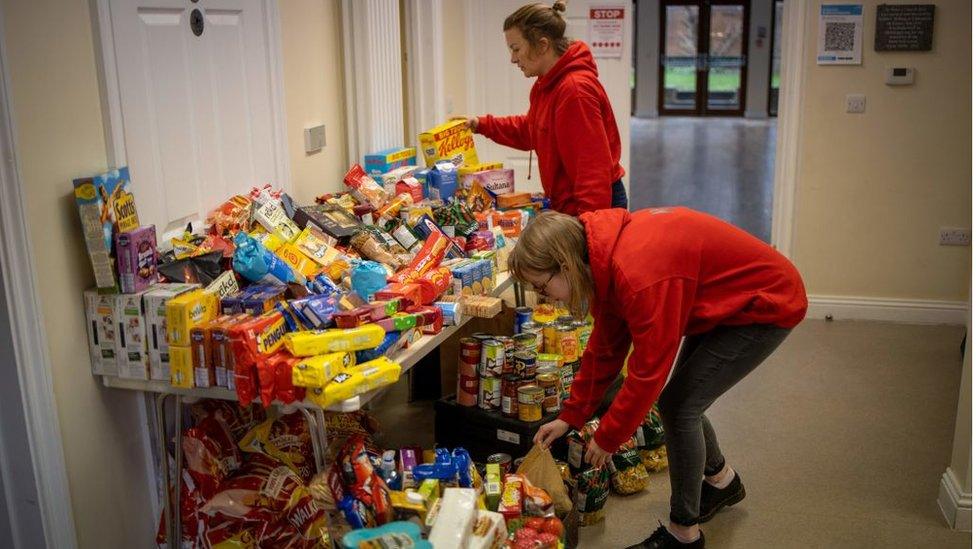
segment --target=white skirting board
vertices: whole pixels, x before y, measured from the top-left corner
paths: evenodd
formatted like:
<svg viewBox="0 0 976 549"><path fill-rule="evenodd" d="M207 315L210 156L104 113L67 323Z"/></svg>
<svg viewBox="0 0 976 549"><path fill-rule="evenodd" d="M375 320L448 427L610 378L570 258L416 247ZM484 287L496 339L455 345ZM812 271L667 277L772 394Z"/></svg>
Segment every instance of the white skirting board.
<svg viewBox="0 0 976 549"><path fill-rule="evenodd" d="M808 319L824 319L829 315L834 320L866 320L921 324L935 324L966 325L969 314L969 303L964 301L914 300L820 295L809 295Z"/></svg>
<svg viewBox="0 0 976 549"><path fill-rule="evenodd" d="M941 478L938 501L939 506L950 528L961 531L972 531L972 493L963 493L955 474L948 468Z"/></svg>

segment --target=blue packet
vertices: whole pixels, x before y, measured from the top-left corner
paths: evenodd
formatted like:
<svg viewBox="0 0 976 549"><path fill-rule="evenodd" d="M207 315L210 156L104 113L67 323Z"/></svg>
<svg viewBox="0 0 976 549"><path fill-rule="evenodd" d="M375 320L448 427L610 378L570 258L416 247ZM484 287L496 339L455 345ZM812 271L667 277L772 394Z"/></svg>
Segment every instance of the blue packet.
<svg viewBox="0 0 976 549"><path fill-rule="evenodd" d="M413 472L413 477L418 484L425 480L433 478L439 481L448 482L452 482L457 479L458 473L456 464L449 450L445 448L435 448L435 460L433 464L420 464L414 467Z"/></svg>
<svg viewBox="0 0 976 549"><path fill-rule="evenodd" d="M372 261L355 261L353 267L351 277L351 285L354 292L368 301L371 300L373 295L387 285L387 278L388 274L385 268L379 263Z"/></svg>
<svg viewBox="0 0 976 549"><path fill-rule="evenodd" d="M235 236L234 241L236 247L232 262L234 270L246 279L252 282L266 283L282 285L292 282L300 282L290 266L267 249L258 241L241 231Z"/></svg>
<svg viewBox="0 0 976 549"><path fill-rule="evenodd" d="M356 351L356 363L359 364L373 360L381 356L400 339L401 332L397 331L392 331L387 333L380 345L372 349Z"/></svg>

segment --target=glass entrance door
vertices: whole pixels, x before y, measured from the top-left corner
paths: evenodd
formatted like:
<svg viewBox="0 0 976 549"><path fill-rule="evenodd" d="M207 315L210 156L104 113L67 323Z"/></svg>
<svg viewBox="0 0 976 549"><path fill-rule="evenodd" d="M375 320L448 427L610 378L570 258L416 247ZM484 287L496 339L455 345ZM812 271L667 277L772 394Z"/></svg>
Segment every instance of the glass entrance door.
<svg viewBox="0 0 976 549"><path fill-rule="evenodd" d="M713 115L742 116L745 108L746 54L748 43L748 6L746 0L663 0L661 14L661 55L659 86L659 110L662 115Z"/></svg>

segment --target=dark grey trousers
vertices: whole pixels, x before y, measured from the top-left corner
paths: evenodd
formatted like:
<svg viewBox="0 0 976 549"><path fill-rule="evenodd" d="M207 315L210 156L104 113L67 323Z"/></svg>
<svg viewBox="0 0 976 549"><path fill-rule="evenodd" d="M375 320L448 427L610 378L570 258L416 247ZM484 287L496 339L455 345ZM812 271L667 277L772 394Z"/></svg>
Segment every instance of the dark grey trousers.
<svg viewBox="0 0 976 549"><path fill-rule="evenodd" d="M751 325L747 326L720 326L707 333L687 337L669 380L658 400L663 423L668 454L669 472L672 490L670 520L685 527L697 524L703 476L717 474L724 467L725 461L712 426L704 413L714 401L751 372L769 356L789 334L791 330L769 325ZM619 377L609 391L597 415L601 415L608 408L624 380Z"/></svg>

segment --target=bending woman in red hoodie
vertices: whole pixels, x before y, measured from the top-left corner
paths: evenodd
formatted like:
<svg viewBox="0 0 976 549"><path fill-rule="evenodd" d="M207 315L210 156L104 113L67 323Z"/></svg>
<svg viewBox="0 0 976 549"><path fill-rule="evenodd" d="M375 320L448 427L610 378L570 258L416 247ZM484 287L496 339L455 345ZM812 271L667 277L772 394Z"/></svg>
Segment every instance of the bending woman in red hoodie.
<svg viewBox="0 0 976 549"><path fill-rule="evenodd" d="M620 164L621 143L614 115L607 95L599 80L595 61L586 44L579 41L571 42L564 36L566 23L561 14L566 8L566 1L556 1L551 7L544 4L530 4L522 7L507 18L504 24L504 34L511 53L511 62L518 65L526 77L537 77L530 93L530 106L527 114L503 117L489 115L467 119L471 129L502 145L525 151L536 150L543 189L550 198L552 209L575 216L584 212L614 207L627 208L626 192L622 180L625 171Z"/></svg>
<svg viewBox="0 0 976 549"><path fill-rule="evenodd" d="M542 213L526 227L509 259L509 268L518 280L532 284L539 293L567 303L575 314L593 313L594 328L577 375L559 418L541 427L534 440L546 447L572 427L579 428L591 418L620 371L631 344L634 348L627 363L627 374L586 450L586 461L600 467L632 435L657 400L665 429L672 492L670 522L635 547L702 547L705 543L698 526L723 507L739 502L745 494L740 478L725 461L714 431L703 412L719 397L763 362L805 316L807 300L801 277L793 265L770 246L720 219L685 208L673 207L628 212L618 209L589 212L577 218L553 212ZM674 362L683 336L685 343L678 361Z"/></svg>

